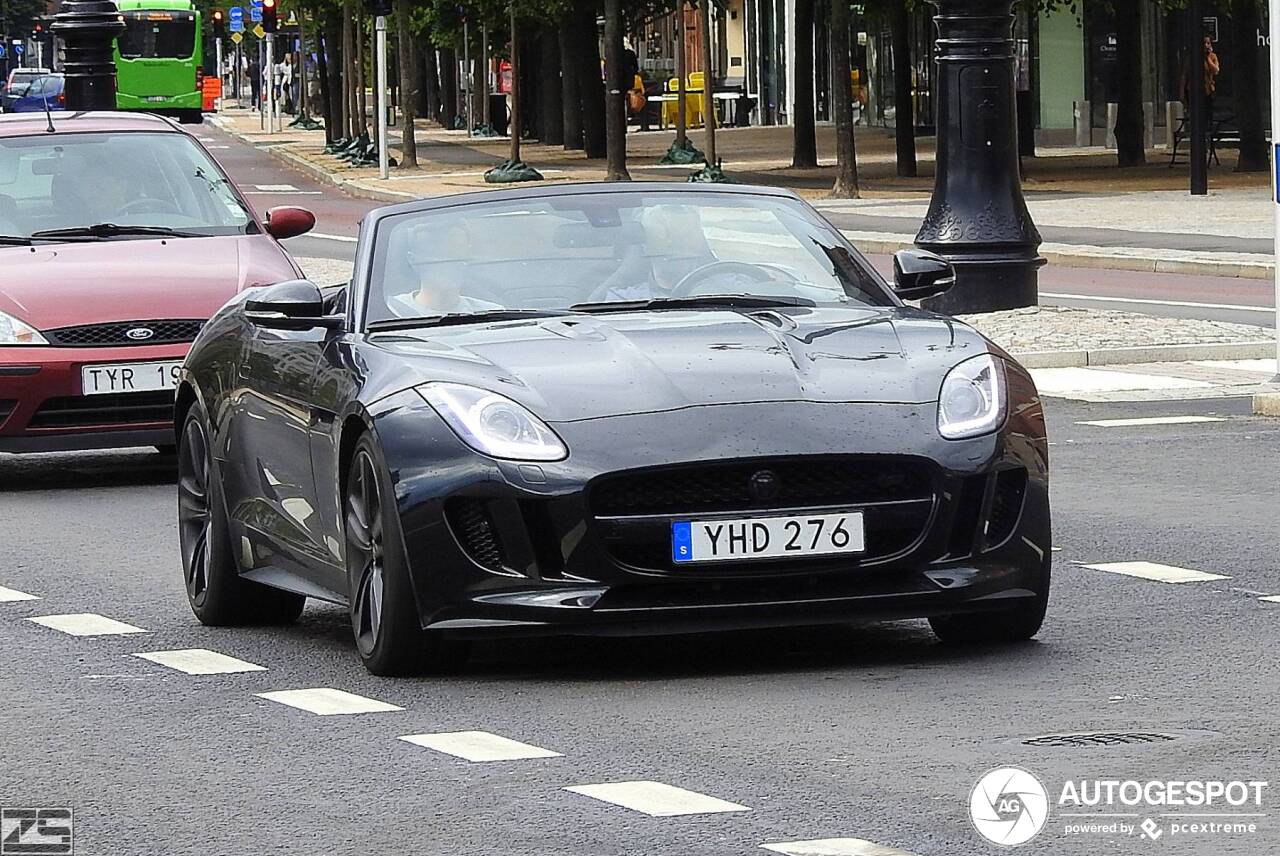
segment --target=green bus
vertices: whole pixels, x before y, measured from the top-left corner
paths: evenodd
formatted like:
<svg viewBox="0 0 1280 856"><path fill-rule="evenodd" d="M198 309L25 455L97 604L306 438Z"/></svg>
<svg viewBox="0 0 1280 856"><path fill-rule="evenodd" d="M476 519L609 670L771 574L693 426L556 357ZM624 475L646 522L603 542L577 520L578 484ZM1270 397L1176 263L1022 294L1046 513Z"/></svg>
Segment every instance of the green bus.
<svg viewBox="0 0 1280 856"><path fill-rule="evenodd" d="M200 123L202 115L203 95L203 40L201 15L190 0L117 0L127 29L117 40L114 55L118 76L117 109L155 113L174 117L185 123Z"/></svg>

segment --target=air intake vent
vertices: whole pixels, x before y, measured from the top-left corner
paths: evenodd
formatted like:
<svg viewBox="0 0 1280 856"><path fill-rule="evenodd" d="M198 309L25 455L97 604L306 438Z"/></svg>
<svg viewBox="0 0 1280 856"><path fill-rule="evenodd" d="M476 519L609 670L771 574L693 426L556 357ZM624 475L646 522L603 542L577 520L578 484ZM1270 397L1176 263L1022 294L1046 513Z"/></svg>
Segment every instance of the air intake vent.
<svg viewBox="0 0 1280 856"><path fill-rule="evenodd" d="M1025 469L1020 468L1000 471L997 475L987 525L985 541L988 549L999 546L1011 536L1017 525L1022 511L1027 484L1027 473Z"/></svg>
<svg viewBox="0 0 1280 856"><path fill-rule="evenodd" d="M446 509L447 518L457 540L467 554L480 566L493 571L501 571L503 567L503 553L492 518L483 500L467 498L450 499Z"/></svg>

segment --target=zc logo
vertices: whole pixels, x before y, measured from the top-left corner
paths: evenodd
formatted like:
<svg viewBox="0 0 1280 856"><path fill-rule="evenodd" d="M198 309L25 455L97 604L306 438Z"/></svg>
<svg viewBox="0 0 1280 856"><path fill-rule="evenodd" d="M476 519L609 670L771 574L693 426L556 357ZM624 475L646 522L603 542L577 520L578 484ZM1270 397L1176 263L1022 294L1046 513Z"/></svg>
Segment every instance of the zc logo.
<svg viewBox="0 0 1280 856"><path fill-rule="evenodd" d="M68 808L0 808L0 856L32 856L36 854L62 856L73 853L73 825L72 810Z"/></svg>
<svg viewBox="0 0 1280 856"><path fill-rule="evenodd" d="M1048 796L1044 787L1034 775L1017 767L1005 767L990 771L979 780L970 795L970 815L976 830L988 841L1002 846L1016 846L1028 842L1042 830L1048 818Z"/></svg>

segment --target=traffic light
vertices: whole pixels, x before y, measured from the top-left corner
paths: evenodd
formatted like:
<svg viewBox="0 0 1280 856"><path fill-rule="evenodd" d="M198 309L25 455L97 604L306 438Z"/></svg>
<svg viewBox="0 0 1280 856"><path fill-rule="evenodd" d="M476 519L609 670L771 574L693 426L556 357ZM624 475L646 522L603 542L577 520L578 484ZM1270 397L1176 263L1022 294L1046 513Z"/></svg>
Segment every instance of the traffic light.
<svg viewBox="0 0 1280 856"><path fill-rule="evenodd" d="M40 21L36 21L33 26L31 35L33 39L39 39L43 37L44 33L44 23Z"/></svg>
<svg viewBox="0 0 1280 856"><path fill-rule="evenodd" d="M223 38L225 35L225 12L221 9L214 9L211 16L213 35L217 38Z"/></svg>
<svg viewBox="0 0 1280 856"><path fill-rule="evenodd" d="M392 0L365 0L366 11L372 16L379 17L390 16L393 11Z"/></svg>
<svg viewBox="0 0 1280 856"><path fill-rule="evenodd" d="M263 30L267 33L275 33L278 31L277 0L263 0L262 5L262 24Z"/></svg>

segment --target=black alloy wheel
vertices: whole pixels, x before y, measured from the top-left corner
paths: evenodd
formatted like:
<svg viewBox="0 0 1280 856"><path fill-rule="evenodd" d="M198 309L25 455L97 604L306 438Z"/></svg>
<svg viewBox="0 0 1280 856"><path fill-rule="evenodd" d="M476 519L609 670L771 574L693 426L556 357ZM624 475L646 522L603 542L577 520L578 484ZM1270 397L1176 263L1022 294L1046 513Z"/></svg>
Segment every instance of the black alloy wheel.
<svg viewBox="0 0 1280 856"><path fill-rule="evenodd" d="M197 404L190 408L183 423L178 450L178 514L180 549L187 595L194 614L203 624L216 626L257 623L282 624L296 620L305 606L305 596L257 584L241 578L232 553L220 486L209 443L209 433L202 408Z"/></svg>

